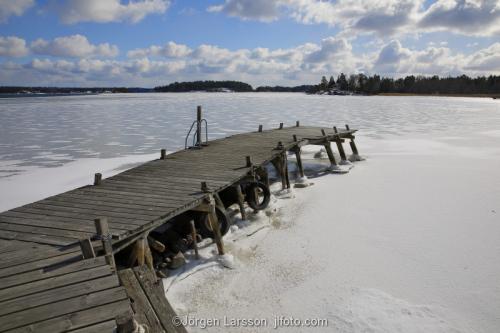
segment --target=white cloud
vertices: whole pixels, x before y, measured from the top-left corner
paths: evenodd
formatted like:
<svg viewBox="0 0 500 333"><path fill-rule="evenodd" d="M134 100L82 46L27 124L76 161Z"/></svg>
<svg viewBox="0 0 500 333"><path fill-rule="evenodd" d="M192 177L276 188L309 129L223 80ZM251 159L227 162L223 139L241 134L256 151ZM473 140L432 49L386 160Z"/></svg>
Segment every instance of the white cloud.
<svg viewBox="0 0 500 333"><path fill-rule="evenodd" d="M153 45L148 48L142 49L135 49L128 52L127 55L130 58L142 58L148 56L162 57L171 58L175 58L184 57L190 54L192 51L188 46L170 41L166 45L162 46Z"/></svg>
<svg viewBox="0 0 500 333"><path fill-rule="evenodd" d="M337 37L329 37L318 43L306 43L296 47L275 49L263 48L231 50L214 45L203 44L190 51L177 56L164 58L147 56L126 60L95 59L89 56L79 59L68 60L34 59L27 64L21 65L11 62L0 63L0 84L30 84L34 81L57 85L81 85L154 86L175 81L232 79L245 81L255 85L293 85L315 83L323 75L337 75L341 72L348 74L360 72L399 77L406 75L438 75L442 76L466 74L471 75L500 74L500 43L495 43L488 47L469 55L454 51L443 45L430 45L423 49L415 49L404 46L400 41L395 39L381 46L375 51L359 54L354 53L348 40Z"/></svg>
<svg viewBox="0 0 500 333"><path fill-rule="evenodd" d="M170 4L170 0L142 0L130 1L123 3L119 0L62 0L58 7L59 15L63 23L72 24L80 22L96 22L101 23L127 21L134 23L141 21L146 16L152 14L164 13L168 8Z"/></svg>
<svg viewBox="0 0 500 333"><path fill-rule="evenodd" d="M223 12L230 16L239 17L246 20L247 19L258 20L266 22L272 21L276 19L278 15L278 5L280 1L268 0L227 0L222 4L208 7L208 12Z"/></svg>
<svg viewBox="0 0 500 333"><path fill-rule="evenodd" d="M479 71L484 71L488 73L495 72L497 73L500 72L500 43L497 42L486 48L478 51L470 55L467 59L467 63L465 67L466 70Z"/></svg>
<svg viewBox="0 0 500 333"><path fill-rule="evenodd" d="M43 55L47 55L59 57L76 57L80 58L85 57L114 57L118 55L119 51L117 46L106 43L95 45L90 43L86 37L78 34L65 37L58 37L51 41L49 41L42 39L38 39L31 43L31 48L33 53Z"/></svg>
<svg viewBox="0 0 500 333"><path fill-rule="evenodd" d="M4 37L0 37L0 56L11 57L21 57L27 55L29 51L26 45L25 40L14 36Z"/></svg>
<svg viewBox="0 0 500 333"><path fill-rule="evenodd" d="M467 35L481 35L485 36L498 35L500 32L500 1L496 0L438 0L433 4L424 12L418 24L421 29L452 31Z"/></svg>
<svg viewBox="0 0 500 333"><path fill-rule="evenodd" d="M451 31L462 34L469 35L494 36L500 33L500 0L437 0L426 9L423 0L318 0L261 0L257 1L245 0L225 0L225 2L209 7L208 11L221 12L246 20L252 20L271 21L283 16L290 17L303 24L325 24L338 27L343 30L343 35L351 35L356 32L371 33L376 33L382 36L401 34L411 34L439 30Z"/></svg>
<svg viewBox="0 0 500 333"><path fill-rule="evenodd" d="M14 15L16 16L20 16L24 14L24 12L34 5L34 0L0 0L0 23L6 23L10 17Z"/></svg>
<svg viewBox="0 0 500 333"><path fill-rule="evenodd" d="M337 58L345 56L346 54L350 54L352 50L351 44L344 38L329 37L321 41L321 48L318 50L308 55L307 61L315 63L322 62L333 61Z"/></svg>

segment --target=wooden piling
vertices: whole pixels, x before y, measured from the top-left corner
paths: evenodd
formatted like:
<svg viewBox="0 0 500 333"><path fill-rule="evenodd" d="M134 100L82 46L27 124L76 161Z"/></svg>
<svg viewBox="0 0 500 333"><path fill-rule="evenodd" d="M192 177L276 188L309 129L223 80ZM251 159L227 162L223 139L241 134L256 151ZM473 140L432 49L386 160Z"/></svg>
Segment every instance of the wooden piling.
<svg viewBox="0 0 500 333"><path fill-rule="evenodd" d="M321 129L321 132L324 137L326 137L327 136L325 130L323 129Z"/></svg>
<svg viewBox="0 0 500 333"><path fill-rule="evenodd" d="M208 218L214 235L214 239L217 246L218 252L219 255L223 255L225 254L224 250L224 246L220 230L220 226L218 220L215 208L215 203L214 199L212 195L209 195L209 203L210 211L208 214Z"/></svg>
<svg viewBox="0 0 500 333"><path fill-rule="evenodd" d="M96 186L101 184L102 180L102 174L100 173L95 173L94 178L94 185Z"/></svg>
<svg viewBox="0 0 500 333"><path fill-rule="evenodd" d="M163 160L166 158L166 149L161 149L160 155L160 159Z"/></svg>
<svg viewBox="0 0 500 333"><path fill-rule="evenodd" d="M330 161L332 165L337 165L337 163L334 156L333 152L331 148L330 142L328 142L324 144L324 146Z"/></svg>
<svg viewBox="0 0 500 333"><path fill-rule="evenodd" d="M286 188L290 189L289 188L291 187L290 184L290 182L288 169L288 165L286 152L284 152L282 162L283 160L283 166L284 170L283 171L285 176L285 180Z"/></svg>
<svg viewBox="0 0 500 333"><path fill-rule="evenodd" d="M199 254L197 242L197 233L195 225L194 220L191 219L189 222L190 226L191 236L193 240L193 247L195 254L195 259L199 260Z"/></svg>
<svg viewBox="0 0 500 333"><path fill-rule="evenodd" d="M294 152L295 152L296 159L299 172L300 177L304 177L304 172L301 157L301 151L300 147L296 147Z"/></svg>
<svg viewBox="0 0 500 333"><path fill-rule="evenodd" d="M335 134L338 134L338 130L336 126L334 126L333 129Z"/></svg>
<svg viewBox="0 0 500 333"><path fill-rule="evenodd" d="M203 181L202 183L201 181L201 191L205 193L209 192L209 188L208 187L207 182Z"/></svg>
<svg viewBox="0 0 500 333"><path fill-rule="evenodd" d="M263 129L263 125L259 125L258 130L258 132L262 132Z"/></svg>
<svg viewBox="0 0 500 333"><path fill-rule="evenodd" d="M235 190L236 189L238 203L241 215L242 220L246 220L246 214L244 204L244 197L241 185L239 184L235 186Z"/></svg>
<svg viewBox="0 0 500 333"><path fill-rule="evenodd" d="M293 137L293 141L296 142L298 141L297 137L294 133Z"/></svg>
<svg viewBox="0 0 500 333"><path fill-rule="evenodd" d="M346 130L348 130L349 132L350 128L348 124L347 123L345 126Z"/></svg>
<svg viewBox="0 0 500 333"><path fill-rule="evenodd" d="M111 237L107 220L108 219L104 217L94 219L97 236L101 241L104 252L105 259L108 265L110 265L116 273L116 267L114 259L113 250L112 248Z"/></svg>
<svg viewBox="0 0 500 333"><path fill-rule="evenodd" d="M298 121L296 121L296 127L299 127L300 126L300 122Z"/></svg>
<svg viewBox="0 0 500 333"><path fill-rule="evenodd" d="M280 124L279 129L283 129L283 125L285 124L281 123Z"/></svg>
<svg viewBox="0 0 500 333"><path fill-rule="evenodd" d="M347 157L343 148L342 141L342 139L338 139L338 137L335 141L342 161L346 161L347 159Z"/></svg>
<svg viewBox="0 0 500 333"><path fill-rule="evenodd" d="M81 239L79 242L83 257L85 259L95 258L96 256L91 242L89 238L84 238L86 239Z"/></svg>
<svg viewBox="0 0 500 333"><path fill-rule="evenodd" d="M352 137L350 143L349 143L353 154L355 155L359 155L356 145L354 141L354 137Z"/></svg>

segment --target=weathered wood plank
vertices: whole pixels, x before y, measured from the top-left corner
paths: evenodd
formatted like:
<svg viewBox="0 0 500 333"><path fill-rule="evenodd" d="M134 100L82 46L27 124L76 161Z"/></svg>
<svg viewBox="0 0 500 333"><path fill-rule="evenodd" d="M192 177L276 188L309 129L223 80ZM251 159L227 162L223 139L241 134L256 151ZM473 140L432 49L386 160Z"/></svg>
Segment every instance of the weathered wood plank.
<svg viewBox="0 0 500 333"><path fill-rule="evenodd" d="M109 289L120 286L116 274L103 277L86 281L80 283L47 290L37 293L2 302L0 302L0 316L28 309L42 305L48 304L67 299L107 289Z"/></svg>
<svg viewBox="0 0 500 333"><path fill-rule="evenodd" d="M176 314L165 296L165 293L161 281L156 281L156 278L153 272L145 266L138 266L133 268L134 273L148 299L161 323L164 329L168 332L187 332L183 326L176 327L178 326L173 325L172 321Z"/></svg>
<svg viewBox="0 0 500 333"><path fill-rule="evenodd" d="M121 301L106 304L80 311L43 321L20 327L8 332L11 333L22 333L45 332L57 333L70 331L105 321L113 320L117 316L125 312L130 311L130 304L128 300L119 300Z"/></svg>
<svg viewBox="0 0 500 333"><path fill-rule="evenodd" d="M162 327L158 318L147 297L139 283L134 273L131 269L125 269L118 272L119 277L122 284L125 288L129 297L133 300L131 304L139 324L146 324L151 330L151 332L162 332Z"/></svg>

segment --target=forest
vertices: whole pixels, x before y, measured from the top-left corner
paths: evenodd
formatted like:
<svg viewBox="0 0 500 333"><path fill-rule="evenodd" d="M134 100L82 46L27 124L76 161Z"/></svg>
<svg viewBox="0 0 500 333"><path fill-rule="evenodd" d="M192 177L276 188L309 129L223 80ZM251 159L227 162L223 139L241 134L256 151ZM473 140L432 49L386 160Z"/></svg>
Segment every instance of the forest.
<svg viewBox="0 0 500 333"><path fill-rule="evenodd" d="M175 82L168 85L156 87L155 86L154 91L159 92L179 92L202 91L207 91L224 88L231 90L235 92L249 92L253 91L252 86L246 83L237 81L194 81L190 82Z"/></svg>
<svg viewBox="0 0 500 333"><path fill-rule="evenodd" d="M323 91L337 90L363 94L399 93L404 94L469 95L493 95L500 94L500 76L479 76L474 78L464 75L453 77L425 76L418 76L410 75L403 78L395 78L382 77L379 75L368 76L364 74L354 74L347 77L343 72L335 79L332 75L329 80L324 75L320 83L308 91L308 93L317 93Z"/></svg>

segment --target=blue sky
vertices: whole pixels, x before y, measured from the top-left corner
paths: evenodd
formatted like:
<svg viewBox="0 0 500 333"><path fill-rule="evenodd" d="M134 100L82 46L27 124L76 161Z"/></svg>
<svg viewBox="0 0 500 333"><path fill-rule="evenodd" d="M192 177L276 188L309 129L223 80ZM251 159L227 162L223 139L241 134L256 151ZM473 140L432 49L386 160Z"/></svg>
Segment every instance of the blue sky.
<svg viewBox="0 0 500 333"><path fill-rule="evenodd" d="M153 86L178 80L221 79L244 80L254 85L271 84L291 85L316 82L323 75L363 72L369 74L377 73L388 76L419 75L487 75L500 73L500 1L462 0L402 0L341 0L331 1L309 0L141 0L131 1L109 0L0 0L0 85L34 85L92 86L97 85Z"/></svg>

